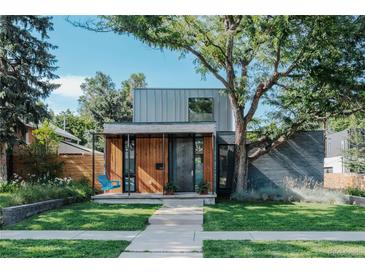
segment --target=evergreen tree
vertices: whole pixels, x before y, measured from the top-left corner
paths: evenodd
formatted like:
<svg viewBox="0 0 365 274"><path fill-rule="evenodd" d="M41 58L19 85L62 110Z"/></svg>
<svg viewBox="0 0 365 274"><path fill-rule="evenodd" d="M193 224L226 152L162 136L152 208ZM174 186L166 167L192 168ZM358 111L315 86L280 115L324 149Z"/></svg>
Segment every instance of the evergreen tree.
<svg viewBox="0 0 365 274"><path fill-rule="evenodd" d="M12 145L18 141L16 137L16 129L21 119L22 121L38 123L42 117L47 115L46 109L40 100L46 98L58 86L50 81L58 77L53 73L56 69L55 65L56 61L55 56L49 52L56 48L47 41L49 31L53 30L53 26L50 17L38 16L0 16L0 145L0 160L4 162L0 162L0 179L6 179L6 161L4 161L7 148L11 149Z"/></svg>
<svg viewBox="0 0 365 274"><path fill-rule="evenodd" d="M349 130L349 137L347 141L347 147L345 151L345 166L350 170L348 171L360 174L365 173L365 129L352 128L354 129Z"/></svg>

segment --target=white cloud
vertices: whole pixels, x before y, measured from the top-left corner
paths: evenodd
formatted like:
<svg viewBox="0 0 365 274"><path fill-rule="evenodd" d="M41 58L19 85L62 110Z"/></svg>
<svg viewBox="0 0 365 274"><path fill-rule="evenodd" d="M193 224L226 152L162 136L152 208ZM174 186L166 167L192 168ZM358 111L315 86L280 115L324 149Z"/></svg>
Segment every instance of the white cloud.
<svg viewBox="0 0 365 274"><path fill-rule="evenodd" d="M82 76L71 75L67 76L62 76L58 79L57 79L53 82L61 85L59 88L55 90L53 94L55 94L70 97L78 97L83 94L82 93L80 86L86 77L87 76Z"/></svg>

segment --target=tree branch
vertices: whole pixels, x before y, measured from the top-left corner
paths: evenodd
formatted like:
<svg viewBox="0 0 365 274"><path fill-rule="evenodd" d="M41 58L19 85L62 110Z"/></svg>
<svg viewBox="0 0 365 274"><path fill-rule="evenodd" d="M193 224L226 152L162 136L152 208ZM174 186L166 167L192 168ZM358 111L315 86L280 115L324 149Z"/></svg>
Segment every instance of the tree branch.
<svg viewBox="0 0 365 274"><path fill-rule="evenodd" d="M228 89L230 89L228 82L219 74L217 70L213 68L200 52L199 52L188 45L182 46L185 49L190 52L198 58L207 68L218 80L222 82L224 86Z"/></svg>

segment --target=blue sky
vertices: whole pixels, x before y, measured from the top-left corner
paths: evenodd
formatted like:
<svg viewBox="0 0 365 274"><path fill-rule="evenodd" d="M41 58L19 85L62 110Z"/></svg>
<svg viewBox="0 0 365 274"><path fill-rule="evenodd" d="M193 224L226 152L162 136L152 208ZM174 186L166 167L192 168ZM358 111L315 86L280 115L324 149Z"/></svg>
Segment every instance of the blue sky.
<svg viewBox="0 0 365 274"><path fill-rule="evenodd" d="M55 91L46 101L49 107L57 113L68 108L74 111L78 110L78 97L82 94L79 86L83 79L95 75L95 71L101 71L110 75L117 86L120 86L120 82L128 78L131 73L138 72L143 72L146 76L149 87L201 88L218 87L223 87L216 79L208 75L206 80L202 80L200 75L195 70L191 55L179 60L179 54L171 51L162 51L148 47L132 37L118 35L111 33L98 33L75 27L66 21L64 16L53 16L54 27L54 31L50 32L50 42L59 47L54 52L58 61L59 68L56 73L60 76L59 83L63 84L60 89ZM86 17L81 18L71 17L72 20L86 19Z"/></svg>

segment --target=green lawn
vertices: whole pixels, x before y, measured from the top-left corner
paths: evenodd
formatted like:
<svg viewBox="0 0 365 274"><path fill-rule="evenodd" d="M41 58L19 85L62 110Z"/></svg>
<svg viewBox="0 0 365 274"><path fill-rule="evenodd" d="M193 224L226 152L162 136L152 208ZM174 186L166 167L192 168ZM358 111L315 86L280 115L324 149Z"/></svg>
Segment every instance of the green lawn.
<svg viewBox="0 0 365 274"><path fill-rule="evenodd" d="M204 241L203 248L203 255L207 258L341 258L339 257L346 258L365 258L365 242L347 242L325 241L236 241L232 240L220 241L208 240L210 241Z"/></svg>
<svg viewBox="0 0 365 274"><path fill-rule="evenodd" d="M153 205L126 205L114 204L116 205L99 204L91 202L87 202L83 203L75 204L63 208L50 211L30 218L11 226L4 227L4 229L23 230L140 230L144 229L147 223L148 219L159 206Z"/></svg>
<svg viewBox="0 0 365 274"><path fill-rule="evenodd" d="M228 201L221 201L214 205L205 207L204 220L204 230L211 231L308 231L312 230L323 231L365 231L365 208L349 205L337 205L313 203L276 203L272 202L254 203L247 203Z"/></svg>
<svg viewBox="0 0 365 274"><path fill-rule="evenodd" d="M129 242L125 241L107 241L85 240L0 240L0 258L113 258L118 257L123 250L128 246Z"/></svg>

